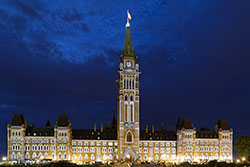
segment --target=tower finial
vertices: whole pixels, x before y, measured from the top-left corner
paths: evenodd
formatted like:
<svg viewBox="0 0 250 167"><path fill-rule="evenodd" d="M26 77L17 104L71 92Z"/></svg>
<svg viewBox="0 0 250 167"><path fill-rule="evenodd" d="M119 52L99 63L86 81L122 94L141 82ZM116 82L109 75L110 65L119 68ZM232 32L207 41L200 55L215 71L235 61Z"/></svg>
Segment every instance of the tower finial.
<svg viewBox="0 0 250 167"><path fill-rule="evenodd" d="M127 10L127 20L126 27L130 27L129 19L130 21L132 18L129 12L129 10Z"/></svg>

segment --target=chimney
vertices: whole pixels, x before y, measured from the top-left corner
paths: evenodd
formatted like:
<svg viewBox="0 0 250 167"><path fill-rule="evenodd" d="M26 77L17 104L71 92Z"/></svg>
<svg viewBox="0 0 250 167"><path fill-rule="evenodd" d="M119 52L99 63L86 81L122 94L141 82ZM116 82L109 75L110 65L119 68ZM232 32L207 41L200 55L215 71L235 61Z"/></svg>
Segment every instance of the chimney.
<svg viewBox="0 0 250 167"><path fill-rule="evenodd" d="M94 123L94 132L96 132L96 123Z"/></svg>
<svg viewBox="0 0 250 167"><path fill-rule="evenodd" d="M146 133L148 133L148 124L146 124Z"/></svg>
<svg viewBox="0 0 250 167"><path fill-rule="evenodd" d="M152 128L151 129L153 134L154 132L154 124L152 124Z"/></svg>
<svg viewBox="0 0 250 167"><path fill-rule="evenodd" d="M103 123L101 123L101 132L103 132Z"/></svg>

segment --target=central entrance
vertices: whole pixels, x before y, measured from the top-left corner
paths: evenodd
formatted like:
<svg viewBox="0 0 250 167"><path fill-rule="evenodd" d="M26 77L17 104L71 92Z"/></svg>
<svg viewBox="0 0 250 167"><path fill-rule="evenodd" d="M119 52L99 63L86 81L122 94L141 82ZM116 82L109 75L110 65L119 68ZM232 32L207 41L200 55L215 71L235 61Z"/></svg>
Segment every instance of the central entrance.
<svg viewBox="0 0 250 167"><path fill-rule="evenodd" d="M128 162L132 162L133 160L131 155L129 154L127 154L125 158L125 161Z"/></svg>
<svg viewBox="0 0 250 167"><path fill-rule="evenodd" d="M123 155L123 161L130 162L136 161L136 156L135 152L131 150L127 150Z"/></svg>

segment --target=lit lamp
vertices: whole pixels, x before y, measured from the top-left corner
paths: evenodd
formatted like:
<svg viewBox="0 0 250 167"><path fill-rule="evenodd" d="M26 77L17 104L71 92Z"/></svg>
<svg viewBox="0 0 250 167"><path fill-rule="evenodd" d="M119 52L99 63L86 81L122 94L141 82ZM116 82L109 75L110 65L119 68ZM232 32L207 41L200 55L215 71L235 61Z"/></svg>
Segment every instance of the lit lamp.
<svg viewBox="0 0 250 167"><path fill-rule="evenodd" d="M128 153L126 157L129 159L130 157L130 155Z"/></svg>
<svg viewBox="0 0 250 167"><path fill-rule="evenodd" d="M7 157L2 157L2 161L6 161L7 159Z"/></svg>
<svg viewBox="0 0 250 167"><path fill-rule="evenodd" d="M242 157L242 161L245 161L246 160L245 157Z"/></svg>
<svg viewBox="0 0 250 167"><path fill-rule="evenodd" d="M238 163L240 163L240 160L238 159L235 161Z"/></svg>

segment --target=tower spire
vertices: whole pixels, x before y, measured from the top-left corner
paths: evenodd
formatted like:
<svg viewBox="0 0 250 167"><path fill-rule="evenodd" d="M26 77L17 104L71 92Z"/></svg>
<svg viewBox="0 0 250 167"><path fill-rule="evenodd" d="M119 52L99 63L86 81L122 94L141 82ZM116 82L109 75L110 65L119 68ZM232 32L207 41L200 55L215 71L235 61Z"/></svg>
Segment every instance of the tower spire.
<svg viewBox="0 0 250 167"><path fill-rule="evenodd" d="M131 16L128 10L127 13L127 17L126 32L124 45L123 52L123 56L135 56L135 53L133 48L131 35L130 30L130 25L129 20L131 20Z"/></svg>

